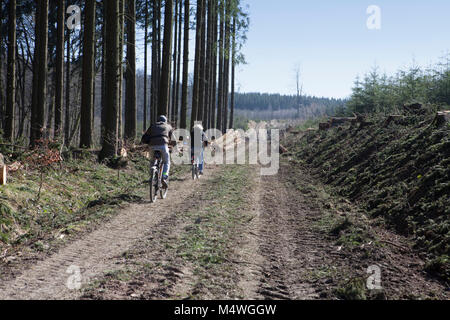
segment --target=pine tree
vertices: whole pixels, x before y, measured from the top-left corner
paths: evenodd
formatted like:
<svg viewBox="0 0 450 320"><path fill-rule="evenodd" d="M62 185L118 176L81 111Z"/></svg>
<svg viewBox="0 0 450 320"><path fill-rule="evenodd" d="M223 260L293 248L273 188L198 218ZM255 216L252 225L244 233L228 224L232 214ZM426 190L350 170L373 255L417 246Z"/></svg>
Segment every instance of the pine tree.
<svg viewBox="0 0 450 320"><path fill-rule="evenodd" d="M94 106L93 104L94 75L95 53L95 22L96 0L86 0L85 18L83 40L83 65L82 76L81 111L80 134L80 147L85 148L91 148L93 143L92 134L93 130L92 125L92 119Z"/></svg>
<svg viewBox="0 0 450 320"><path fill-rule="evenodd" d="M218 86L218 93L217 98L218 102L217 115L217 121L216 128L221 131L224 129L223 124L223 119L224 89L224 56L225 58L224 50L225 38L224 40L225 31L224 33L225 23L225 7L224 0L220 0L219 9L220 14L219 39L218 45L219 49L219 56L218 79L219 77Z"/></svg>
<svg viewBox="0 0 450 320"><path fill-rule="evenodd" d="M66 79L65 84L66 88L65 103L65 111L64 134L64 143L66 147L69 147L70 141L70 123L71 123L70 119L71 101L71 64L72 60L71 55L71 30L67 28L67 47L66 69L65 73Z"/></svg>
<svg viewBox="0 0 450 320"><path fill-rule="evenodd" d="M8 54L7 77L7 91L6 114L4 133L5 139L12 141L14 140L15 128L15 110L16 100L15 102L16 94L16 0L9 0L8 9Z"/></svg>
<svg viewBox="0 0 450 320"><path fill-rule="evenodd" d="M126 94L125 117L125 138L127 141L134 142L136 135L137 116L136 103L136 33L135 29L136 21L136 5L135 0L127 0L127 51Z"/></svg>
<svg viewBox="0 0 450 320"><path fill-rule="evenodd" d="M147 106L148 100L148 32L149 8L148 4L149 0L145 0L145 11L144 16L145 14L144 29L144 92L143 115L143 130L145 131L147 128L147 114L148 104Z"/></svg>
<svg viewBox="0 0 450 320"><path fill-rule="evenodd" d="M45 108L47 93L47 61L48 33L48 0L37 0L36 24L35 31L35 36L36 42L34 55L33 74L32 112L31 119L30 142L31 146L34 147L37 141L43 136L45 116Z"/></svg>
<svg viewBox="0 0 450 320"><path fill-rule="evenodd" d="M177 124L179 119L179 97L180 85L181 63L181 55L182 33L182 0L179 0L179 11L178 16L179 20L178 25L178 39L177 60L177 70L175 82L176 82L175 97L174 109L175 116L174 123Z"/></svg>
<svg viewBox="0 0 450 320"><path fill-rule="evenodd" d="M153 0L152 3L152 63L151 86L151 123L155 123L156 121L158 107L160 83L160 43L159 39L160 35L160 18L161 10L160 8L161 0Z"/></svg>
<svg viewBox="0 0 450 320"><path fill-rule="evenodd" d="M183 59L182 94L181 101L180 124L180 128L187 129L187 115L188 93L188 82L189 60L189 35L190 13L190 4L189 0L184 0L184 38Z"/></svg>
<svg viewBox="0 0 450 320"><path fill-rule="evenodd" d="M198 0L197 3L196 39L195 42L195 53L194 72L193 95L192 101L191 124L191 129L194 125L194 121L199 120L199 108L200 102L199 98L200 96L201 64L201 57L202 35L202 26L203 10L204 0Z"/></svg>
<svg viewBox="0 0 450 320"><path fill-rule="evenodd" d="M0 129L4 128L5 103L3 81L3 35L2 31L3 27L3 13L1 9L0 11ZM3 6L3 0L0 0L0 8L4 7Z"/></svg>
<svg viewBox="0 0 450 320"><path fill-rule="evenodd" d="M235 78L236 56L236 16L233 16L232 31L232 54L231 59L232 63L231 78L231 92L230 117L229 128L233 128L234 124L234 120L235 98Z"/></svg>
<svg viewBox="0 0 450 320"><path fill-rule="evenodd" d="M57 18L57 38L56 53L55 88L55 116L54 131L55 137L59 137L61 135L62 123L62 113L64 101L64 97L63 93L64 87L64 40L65 18L65 1L58 1Z"/></svg>
<svg viewBox="0 0 450 320"><path fill-rule="evenodd" d="M174 34L173 59L173 65L172 86L171 95L170 108L169 106L170 112L170 120L173 122L175 119L175 114L176 96L175 98L176 92L176 86L177 64L177 57L178 57L177 53L178 45L177 47L178 39L178 21L177 17L179 0L175 0L175 13Z"/></svg>
<svg viewBox="0 0 450 320"><path fill-rule="evenodd" d="M162 61L161 78L160 91L158 105L158 115L168 115L170 87L170 74L172 39L172 31L173 9L173 0L165 0L165 7L164 29L163 50Z"/></svg>
<svg viewBox="0 0 450 320"><path fill-rule="evenodd" d="M119 98L119 70L121 66L119 58L120 45L119 36L120 31L119 16L119 0L109 0L104 1L105 25L105 93L105 109L104 130L102 142L102 149L100 153L100 160L116 156L117 148L117 132L118 120Z"/></svg>

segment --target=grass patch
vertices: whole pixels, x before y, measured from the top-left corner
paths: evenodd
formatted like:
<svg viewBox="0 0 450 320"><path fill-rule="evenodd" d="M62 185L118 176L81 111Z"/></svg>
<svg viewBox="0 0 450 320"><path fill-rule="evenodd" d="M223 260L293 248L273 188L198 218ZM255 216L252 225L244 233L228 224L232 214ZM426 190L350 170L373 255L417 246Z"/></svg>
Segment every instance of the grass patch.
<svg viewBox="0 0 450 320"><path fill-rule="evenodd" d="M33 170L22 169L10 176L8 185L0 187L0 246L5 245L19 246L26 245L36 250L41 251L42 246L32 244L38 242L47 243L52 241L62 234L70 234L82 230L91 222L113 214L116 206L124 202L138 202L147 194L145 182L149 180L148 171L149 161L143 157L133 154L127 168L119 171L115 170L86 157L79 159L69 159L60 166L46 170L44 180L39 199L37 196L39 192L39 172ZM175 176L187 169L174 166L172 171Z"/></svg>
<svg viewBox="0 0 450 320"><path fill-rule="evenodd" d="M340 299L345 300L367 300L365 281L361 278L354 278L344 283L338 288L333 291L336 296Z"/></svg>
<svg viewBox="0 0 450 320"><path fill-rule="evenodd" d="M208 183L215 188L205 188L206 192L204 196L211 204L202 210L189 212L188 216L191 222L185 233L181 235L176 251L181 256L194 265L194 272L197 276L198 285L213 290L217 286L211 278L211 273L224 274L229 273L226 262L232 259L233 249L231 245L239 226L248 222L251 217L244 211L247 200L245 192L248 188L250 173L249 166L228 166ZM224 286L222 282L219 286Z"/></svg>

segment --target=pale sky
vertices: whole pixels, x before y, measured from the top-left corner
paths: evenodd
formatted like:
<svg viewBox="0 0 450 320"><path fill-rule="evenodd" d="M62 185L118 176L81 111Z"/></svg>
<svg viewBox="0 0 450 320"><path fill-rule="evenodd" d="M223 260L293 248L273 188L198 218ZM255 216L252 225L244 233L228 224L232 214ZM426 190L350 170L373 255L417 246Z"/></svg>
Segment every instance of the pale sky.
<svg viewBox="0 0 450 320"><path fill-rule="evenodd" d="M446 54L450 48L450 0L316 0L312 1L296 0L242 0L248 4L251 22L247 43L243 50L249 65L239 67L238 80L240 92L265 92L291 94L295 93L294 67L300 64L303 77L304 90L307 94L330 97L345 97L349 95L356 76L370 70L374 65L378 65L381 71L391 74L415 61L420 65L427 66ZM369 15L365 12L370 5L377 5L381 10L381 30L370 30L366 27Z"/></svg>
<svg viewBox="0 0 450 320"><path fill-rule="evenodd" d="M244 6L248 6L250 25L247 42L243 49L248 65L238 66L236 78L237 92L254 92L294 94L296 89L295 85L294 68L300 64L304 93L311 95L343 98L349 96L356 76L362 75L377 65L382 72L392 75L400 68L407 68L414 61L418 64L426 67L436 62L450 50L450 1L446 0L288 0L242 0ZM369 30L366 23L370 15L366 12L370 5L377 5L381 11L381 30ZM144 37L139 30L138 34L138 67L143 68L143 45L139 43L139 39ZM190 68L193 69L194 47L194 34L191 30Z"/></svg>

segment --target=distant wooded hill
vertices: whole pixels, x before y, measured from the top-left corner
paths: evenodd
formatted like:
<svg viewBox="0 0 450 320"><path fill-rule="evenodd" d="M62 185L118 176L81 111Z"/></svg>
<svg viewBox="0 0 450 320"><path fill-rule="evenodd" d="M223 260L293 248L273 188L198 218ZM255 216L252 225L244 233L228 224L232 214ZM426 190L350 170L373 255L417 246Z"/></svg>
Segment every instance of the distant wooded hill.
<svg viewBox="0 0 450 320"><path fill-rule="evenodd" d="M268 93L236 93L235 100L236 98L236 108L243 110L261 110L265 111L270 110L297 109L298 105L303 106L309 106L314 104L322 106L327 109L333 109L341 107L345 104L345 100L329 98L321 98L313 96L302 96L298 98L294 95L266 94Z"/></svg>
<svg viewBox="0 0 450 320"><path fill-rule="evenodd" d="M299 98L294 95L268 94L266 93L236 93L235 99L236 115L243 118L258 120L283 119L301 119L305 120L326 115L331 115L343 113L345 109L346 100L338 99L309 96L302 96Z"/></svg>

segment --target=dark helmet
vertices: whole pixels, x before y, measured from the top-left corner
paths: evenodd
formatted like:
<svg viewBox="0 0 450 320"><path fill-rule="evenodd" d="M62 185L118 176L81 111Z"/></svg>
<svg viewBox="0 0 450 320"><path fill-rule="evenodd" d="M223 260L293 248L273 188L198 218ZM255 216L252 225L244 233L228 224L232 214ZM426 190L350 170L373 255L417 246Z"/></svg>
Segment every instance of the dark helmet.
<svg viewBox="0 0 450 320"><path fill-rule="evenodd" d="M159 116L158 121L158 122L167 123L167 119L166 116L162 115L163 116Z"/></svg>

